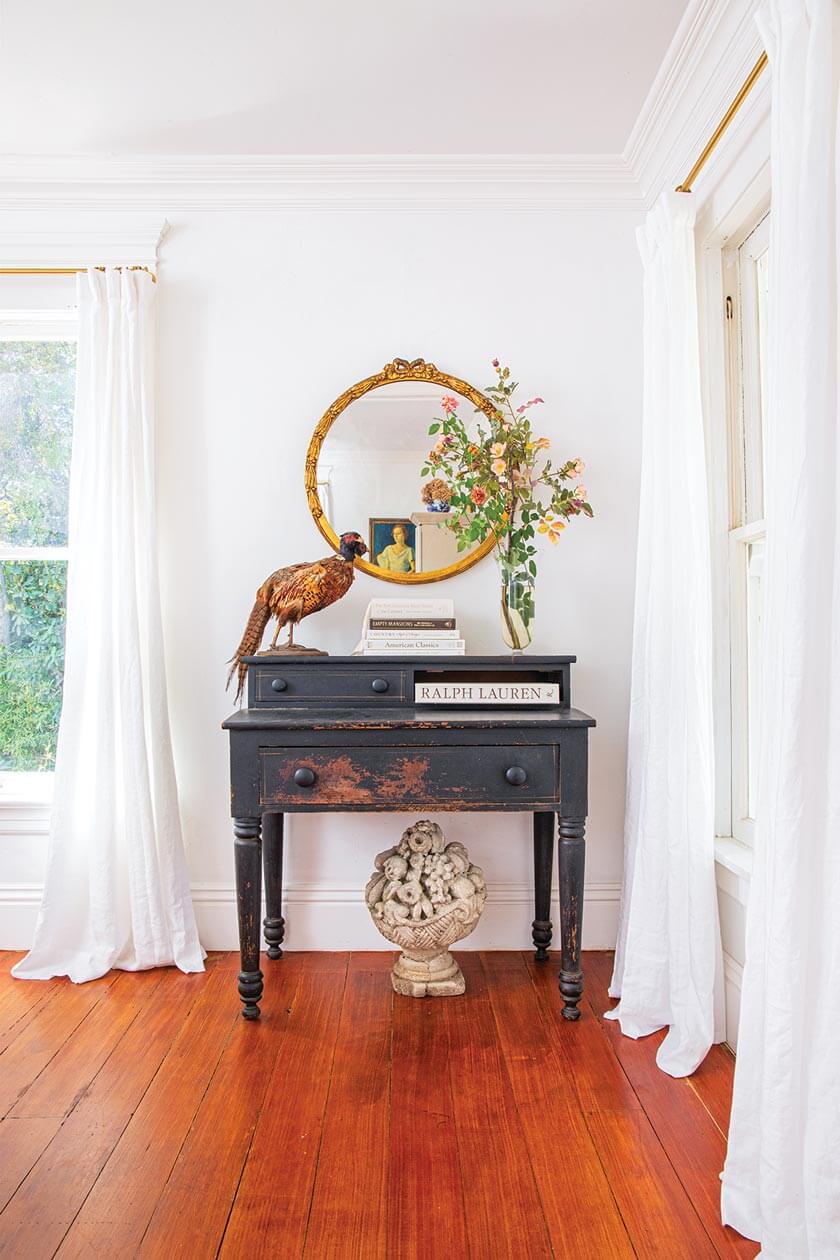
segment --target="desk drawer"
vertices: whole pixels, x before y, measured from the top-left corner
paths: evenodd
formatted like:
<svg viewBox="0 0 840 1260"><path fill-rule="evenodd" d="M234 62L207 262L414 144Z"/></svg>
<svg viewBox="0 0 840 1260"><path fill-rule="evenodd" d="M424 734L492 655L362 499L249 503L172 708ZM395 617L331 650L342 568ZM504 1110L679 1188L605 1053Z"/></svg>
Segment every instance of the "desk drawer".
<svg viewBox="0 0 840 1260"><path fill-rule="evenodd" d="M251 667L250 683L252 690L250 705L257 708L327 704L401 704L405 697L405 673L402 669L391 667L320 668L315 660L306 664L279 664Z"/></svg>
<svg viewBox="0 0 840 1260"><path fill-rule="evenodd" d="M432 808L527 807L529 802L553 802L559 794L558 751L555 745L440 747L392 746L386 748L356 747L325 749L261 749L260 801L261 805L318 806L394 809L416 805Z"/></svg>

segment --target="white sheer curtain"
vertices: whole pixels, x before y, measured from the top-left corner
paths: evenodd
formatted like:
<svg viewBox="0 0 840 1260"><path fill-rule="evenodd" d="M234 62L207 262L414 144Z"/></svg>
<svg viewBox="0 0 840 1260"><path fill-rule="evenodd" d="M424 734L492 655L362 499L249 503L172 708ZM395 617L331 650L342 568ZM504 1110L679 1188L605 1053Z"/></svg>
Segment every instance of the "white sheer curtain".
<svg viewBox="0 0 840 1260"><path fill-rule="evenodd" d="M77 387L71 470L66 663L45 891L31 951L14 969L15 976L35 979L67 974L74 982L92 979L114 967L133 970L174 963L186 971L202 970L204 956L197 935L182 844L167 711L156 553L154 494L154 284L144 272L91 270L78 278L79 329Z"/></svg>
<svg viewBox="0 0 840 1260"><path fill-rule="evenodd" d="M755 857L750 899L734 1096L722 1198L723 1221L762 1244L763 1258L824 1260L840 1255L840 502L840 429L838 365L838 92L840 88L840 8L836 0L771 0L758 13L772 73L772 194L769 389L765 463L766 557L763 703Z"/></svg>
<svg viewBox="0 0 840 1260"><path fill-rule="evenodd" d="M638 236L644 268L644 380L642 477L637 563L625 834L625 869L620 928L611 993L622 1000L609 1017L618 1019L624 1034L638 1038L667 1025L670 1029L656 1053L659 1066L674 1077L690 1074L722 1034L722 974L714 866L714 791L712 709L712 631L709 523L700 381L693 200L690 194L666 193L650 213Z"/></svg>

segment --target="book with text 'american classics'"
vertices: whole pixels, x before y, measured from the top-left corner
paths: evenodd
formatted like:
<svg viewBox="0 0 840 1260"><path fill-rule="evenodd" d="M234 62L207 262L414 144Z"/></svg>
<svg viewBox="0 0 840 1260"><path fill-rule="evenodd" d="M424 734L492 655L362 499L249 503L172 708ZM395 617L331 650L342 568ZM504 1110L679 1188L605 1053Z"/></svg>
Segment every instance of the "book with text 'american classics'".
<svg viewBox="0 0 840 1260"><path fill-rule="evenodd" d="M365 651L372 653L383 651L421 652L438 650L452 654L459 653L465 650L465 641L460 638L435 639L418 636L407 640L401 639L373 639L366 635L362 642Z"/></svg>

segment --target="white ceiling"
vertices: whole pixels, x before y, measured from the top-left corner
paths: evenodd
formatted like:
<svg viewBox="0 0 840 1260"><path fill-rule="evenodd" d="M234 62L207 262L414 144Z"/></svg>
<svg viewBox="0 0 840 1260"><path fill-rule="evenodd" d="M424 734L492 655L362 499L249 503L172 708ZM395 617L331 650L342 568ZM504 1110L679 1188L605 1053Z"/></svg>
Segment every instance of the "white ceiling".
<svg viewBox="0 0 840 1260"><path fill-rule="evenodd" d="M0 0L0 154L539 154L620 153L689 0L354 0L245 0L137 0L130 4L106 0Z"/></svg>

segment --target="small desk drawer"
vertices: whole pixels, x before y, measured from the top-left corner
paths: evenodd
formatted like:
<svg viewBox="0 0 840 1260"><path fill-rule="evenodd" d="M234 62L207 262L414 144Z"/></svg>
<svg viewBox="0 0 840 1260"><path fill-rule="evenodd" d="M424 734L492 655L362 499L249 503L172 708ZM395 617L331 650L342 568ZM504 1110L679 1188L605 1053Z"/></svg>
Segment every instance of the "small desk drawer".
<svg viewBox="0 0 840 1260"><path fill-rule="evenodd" d="M399 704L405 699L405 672L397 668L321 668L314 664L275 664L251 669L252 707L262 708L312 704Z"/></svg>
<svg viewBox="0 0 840 1260"><path fill-rule="evenodd" d="M500 807L527 808L529 802L553 802L559 792L558 751L554 745L443 747L411 746L298 749L261 749L260 804L269 805L396 809L416 805L447 808Z"/></svg>

